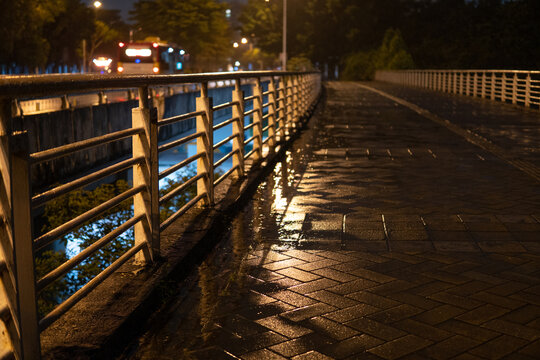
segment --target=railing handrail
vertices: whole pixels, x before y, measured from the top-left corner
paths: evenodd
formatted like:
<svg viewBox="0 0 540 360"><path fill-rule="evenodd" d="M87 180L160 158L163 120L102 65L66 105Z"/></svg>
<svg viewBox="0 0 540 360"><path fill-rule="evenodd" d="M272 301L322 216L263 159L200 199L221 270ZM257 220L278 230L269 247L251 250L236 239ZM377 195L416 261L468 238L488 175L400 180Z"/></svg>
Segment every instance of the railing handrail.
<svg viewBox="0 0 540 360"><path fill-rule="evenodd" d="M197 204L214 206L215 187L229 177L242 178L247 170L246 158L255 163L275 152L278 144L291 138L312 110L320 93L320 72L250 71L183 75L113 76L87 75L44 75L7 77L0 79L0 134L5 141L0 142L1 192L8 195L0 198L0 227L6 231L14 248L0 248L0 272L7 271L17 276L13 283L0 285L17 290L9 299L9 315L18 329L10 329L15 359L38 358L40 350L39 332L48 327L128 260L133 259L137 265L153 262L161 253L160 232ZM138 108L124 107L132 115L124 130L109 129L105 134L93 134L82 140L70 139L68 144L59 144L53 141L53 147L31 153L27 131L14 132L11 127L22 114L13 107L21 97L35 97L86 91L101 91L116 88L138 89ZM32 210L68 192L93 184L107 176L131 168L133 181L128 188L41 235L32 233ZM36 294L132 227L134 244L119 257L40 320L36 310ZM47 167L51 162L101 146L131 139L131 155L126 159L117 158L117 162L37 194L32 193L31 166ZM70 259L38 278L33 265L36 251L127 202L133 216ZM178 115L163 119L163 114L159 114L158 103L164 105L164 97L156 95L156 87L194 83L201 94L195 98L195 110L190 112L184 107ZM192 118L196 121L195 133L158 145L158 129ZM174 164L163 170L159 169L159 153L194 140L197 146L196 154L182 160L176 159ZM166 194L160 194L158 183L160 179L191 164L196 165L196 174L189 179L185 178ZM189 186L196 187L196 195L164 220L160 219L160 206L182 193ZM231 99L214 106L208 83L221 80L231 80L231 87L221 91L231 92ZM232 149L215 161L214 150L232 144ZM232 166L221 174L215 175L216 169L232 159ZM231 131L222 140L214 141L214 131ZM222 115L228 119L214 123L214 113ZM245 97L243 86L250 86L252 94ZM7 260L2 258L2 254L8 254Z"/></svg>
<svg viewBox="0 0 540 360"><path fill-rule="evenodd" d="M224 80L239 80L251 78L260 78L276 76L289 76L303 74L311 74L320 73L316 71L301 72L285 71L268 71L261 71L219 72L211 73L161 75L111 75L89 74L57 74L39 75L7 76L0 78L0 97L18 98L18 97L62 95L75 92L92 91L97 91L105 89L120 89L147 86L162 86L195 83Z"/></svg>
<svg viewBox="0 0 540 360"><path fill-rule="evenodd" d="M402 85L426 88L431 90L475 97L519 105L529 108L533 107L540 108L540 71L534 70L528 70L460 69L432 69L420 70L412 69L410 70L378 70L375 75L375 80L385 81Z"/></svg>

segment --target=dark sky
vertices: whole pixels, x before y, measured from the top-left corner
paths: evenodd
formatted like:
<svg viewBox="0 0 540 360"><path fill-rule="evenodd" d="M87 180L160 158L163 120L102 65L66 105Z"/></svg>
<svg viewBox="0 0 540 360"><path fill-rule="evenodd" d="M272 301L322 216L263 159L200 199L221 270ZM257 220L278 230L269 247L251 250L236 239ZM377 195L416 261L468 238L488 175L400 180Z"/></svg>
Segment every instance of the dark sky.
<svg viewBox="0 0 540 360"><path fill-rule="evenodd" d="M129 16L128 12L132 9L132 5L137 1L135 0L101 0L105 9L120 9L122 12L122 16L125 22L126 20L127 22Z"/></svg>

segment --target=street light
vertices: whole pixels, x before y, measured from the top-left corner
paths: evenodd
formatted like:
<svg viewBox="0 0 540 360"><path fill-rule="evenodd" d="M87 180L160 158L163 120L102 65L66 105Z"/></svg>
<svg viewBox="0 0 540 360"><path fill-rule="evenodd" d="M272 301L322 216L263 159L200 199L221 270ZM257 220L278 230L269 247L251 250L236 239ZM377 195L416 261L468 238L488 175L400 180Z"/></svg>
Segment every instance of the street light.
<svg viewBox="0 0 540 360"><path fill-rule="evenodd" d="M283 0L283 26L282 47L282 70L286 71L287 57L287 0ZM268 2L271 0L266 0L264 1Z"/></svg>
<svg viewBox="0 0 540 360"><path fill-rule="evenodd" d="M97 0L93 2L93 6L96 8L100 8L102 6L102 2L101 2Z"/></svg>

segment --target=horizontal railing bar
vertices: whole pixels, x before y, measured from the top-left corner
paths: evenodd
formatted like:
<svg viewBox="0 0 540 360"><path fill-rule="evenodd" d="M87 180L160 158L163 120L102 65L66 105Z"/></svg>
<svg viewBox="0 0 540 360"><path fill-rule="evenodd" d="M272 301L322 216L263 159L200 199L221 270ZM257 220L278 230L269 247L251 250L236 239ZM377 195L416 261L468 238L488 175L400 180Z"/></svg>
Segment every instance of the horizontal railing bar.
<svg viewBox="0 0 540 360"><path fill-rule="evenodd" d="M130 249L85 285L52 311L39 321L39 330L43 331L61 316L65 313L79 301L111 275L115 271L144 247L149 245L145 242L141 242Z"/></svg>
<svg viewBox="0 0 540 360"><path fill-rule="evenodd" d="M265 144L271 139L275 136L270 137L269 135L268 137L263 140L262 143Z"/></svg>
<svg viewBox="0 0 540 360"><path fill-rule="evenodd" d="M213 130L217 130L227 125L239 120L239 118L238 117L234 117L230 119L229 119L218 124L213 126Z"/></svg>
<svg viewBox="0 0 540 360"><path fill-rule="evenodd" d="M248 116L258 111L258 109L253 109L249 110L245 112L244 111L244 116Z"/></svg>
<svg viewBox="0 0 540 360"><path fill-rule="evenodd" d="M159 173L159 174L158 178L161 179L171 174L185 166L193 161L202 157L206 155L206 152L202 152L194 155L182 161Z"/></svg>
<svg viewBox="0 0 540 360"><path fill-rule="evenodd" d="M202 130L201 132L197 132L193 134L184 137L162 145L158 147L158 152L162 152L181 145L185 143L195 139L205 134Z"/></svg>
<svg viewBox="0 0 540 360"><path fill-rule="evenodd" d="M57 238L64 235L70 231L102 213L110 209L145 189L146 185L140 185L124 192L88 211L61 225L34 240L34 251L38 250L49 244Z"/></svg>
<svg viewBox="0 0 540 360"><path fill-rule="evenodd" d="M29 155L31 163L38 163L50 160L75 152L102 145L145 132L143 128L131 128L81 141L76 142L51 149L34 153Z"/></svg>
<svg viewBox="0 0 540 360"><path fill-rule="evenodd" d="M244 155L244 159L247 159L257 151L255 150L259 150L257 148L253 148L253 149Z"/></svg>
<svg viewBox="0 0 540 360"><path fill-rule="evenodd" d="M164 126L189 119L197 116L206 115L205 111L195 111L193 112L192 112L176 116L175 116L158 121L158 126Z"/></svg>
<svg viewBox="0 0 540 360"><path fill-rule="evenodd" d="M233 134L228 137L213 145L213 148L216 149L222 146L228 142L239 136L239 134Z"/></svg>
<svg viewBox="0 0 540 360"><path fill-rule="evenodd" d="M45 192L32 197L32 207L36 208L41 206L47 202L53 199L63 195L78 188L80 188L117 172L125 170L138 163L142 163L145 157L141 156L135 158L131 158L120 162L73 181L59 186Z"/></svg>
<svg viewBox="0 0 540 360"><path fill-rule="evenodd" d="M259 121L255 122L249 124L244 127L244 131L246 131L255 126L259 123L257 122Z"/></svg>
<svg viewBox="0 0 540 360"><path fill-rule="evenodd" d="M270 113L268 113L262 116L262 120L264 120L268 118L273 114Z"/></svg>
<svg viewBox="0 0 540 360"><path fill-rule="evenodd" d="M244 100L245 102L253 100L259 97L258 95L250 95L252 96L245 97Z"/></svg>
<svg viewBox="0 0 540 360"><path fill-rule="evenodd" d="M267 125L266 127L262 128L263 133L264 132L273 127L275 126L271 124Z"/></svg>
<svg viewBox="0 0 540 360"><path fill-rule="evenodd" d="M83 250L78 254L50 272L38 281L36 285L38 291L42 290L55 280L64 275L76 266L114 239L126 231L133 226L139 221L145 217L145 213L140 215L133 217L92 244Z"/></svg>
<svg viewBox="0 0 540 360"><path fill-rule="evenodd" d="M213 109L213 111L217 111L230 107L238 105L240 103L237 101L233 101L229 102L214 106Z"/></svg>
<svg viewBox="0 0 540 360"><path fill-rule="evenodd" d="M172 215L161 224L160 225L160 232L164 231L168 226L169 226L177 219L190 209L196 203L207 195L208 194L204 193L197 196L191 200L175 213Z"/></svg>
<svg viewBox="0 0 540 360"><path fill-rule="evenodd" d="M188 187L198 180L206 176L207 176L207 172L203 172L191 178L187 181L169 192L159 199L159 203L160 205L166 202L175 196L180 192Z"/></svg>
<svg viewBox="0 0 540 360"><path fill-rule="evenodd" d="M226 172L216 180L214 182L214 186L216 186L224 180L237 169L239 168L239 165L237 165L233 167Z"/></svg>
<svg viewBox="0 0 540 360"><path fill-rule="evenodd" d="M223 163L231 157L240 150L237 149L230 152L215 163L214 162L214 167L216 168L223 164Z"/></svg>
<svg viewBox="0 0 540 360"><path fill-rule="evenodd" d="M56 75L4 76L0 85L0 97L47 96L71 93L80 93L86 91L93 91L105 89L121 89L154 86L175 85L205 82L219 80L237 80L261 77L268 77L304 74L321 74L317 71L307 72L265 71L243 71L241 72L226 72L210 73L163 75L111 75L106 77L96 74L60 74Z"/></svg>
<svg viewBox="0 0 540 360"><path fill-rule="evenodd" d="M255 135L249 138L244 141L244 145L246 145L250 142L254 140L257 136L258 135Z"/></svg>

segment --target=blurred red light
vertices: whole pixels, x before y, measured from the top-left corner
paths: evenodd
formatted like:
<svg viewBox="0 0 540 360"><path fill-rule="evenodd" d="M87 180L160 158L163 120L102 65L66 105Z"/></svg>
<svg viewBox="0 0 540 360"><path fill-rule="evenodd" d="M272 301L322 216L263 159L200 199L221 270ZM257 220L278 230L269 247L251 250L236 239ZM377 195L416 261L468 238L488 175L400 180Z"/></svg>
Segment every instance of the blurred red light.
<svg viewBox="0 0 540 360"><path fill-rule="evenodd" d="M122 42L121 42L117 45L122 48L123 47L126 45Z"/></svg>
<svg viewBox="0 0 540 360"><path fill-rule="evenodd" d="M153 47L156 48L158 47L158 43L153 43Z"/></svg>

